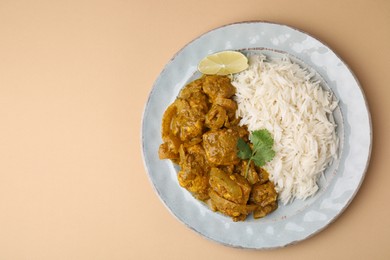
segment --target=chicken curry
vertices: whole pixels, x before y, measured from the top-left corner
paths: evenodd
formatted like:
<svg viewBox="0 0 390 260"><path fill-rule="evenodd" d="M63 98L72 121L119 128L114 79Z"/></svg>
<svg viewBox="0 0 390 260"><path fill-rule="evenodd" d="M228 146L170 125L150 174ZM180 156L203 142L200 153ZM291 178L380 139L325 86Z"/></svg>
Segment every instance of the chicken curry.
<svg viewBox="0 0 390 260"><path fill-rule="evenodd" d="M275 210L277 206L277 193L265 170L253 164L248 165L248 160L242 160L237 155L237 142L239 138L248 140L249 133L245 127L239 125L240 119L236 117L237 103L232 99L236 91L228 76L204 75L202 77L191 82L182 89L176 99L165 111L162 120L162 136L163 142L159 148L159 159L169 159L180 166L178 177L179 184L186 189L196 198L206 203L212 210L217 211L231 217L235 221L245 220L248 215L252 213L254 218L261 218Z"/></svg>

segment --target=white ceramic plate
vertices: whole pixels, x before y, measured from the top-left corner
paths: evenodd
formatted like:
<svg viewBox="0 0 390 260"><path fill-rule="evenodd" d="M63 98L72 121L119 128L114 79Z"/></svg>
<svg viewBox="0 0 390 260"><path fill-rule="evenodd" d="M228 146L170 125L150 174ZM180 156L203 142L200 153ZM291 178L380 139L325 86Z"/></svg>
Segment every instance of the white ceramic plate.
<svg viewBox="0 0 390 260"><path fill-rule="evenodd" d="M343 212L355 195L362 183L371 153L372 133L370 117L363 92L357 80L347 66L330 48L308 34L285 25L263 22L243 22L224 26L205 33L191 42L178 52L166 66L156 81L145 107L142 125L142 147L145 166L156 192L168 209L183 223L205 237L225 245L244 248L265 249L281 247L306 239L324 228ZM170 103L174 101L181 88L189 81L199 76L197 66L200 60L208 54L224 50L248 50L272 56L287 53L293 60L310 69L314 69L325 87L330 89L339 100L340 109L335 112L336 123L338 124L338 134L341 140L339 160L332 164L325 172L326 178L320 182L320 190L316 195L305 201L297 200L286 206L280 205L276 211L262 219L254 219L250 217L245 222L233 222L230 218L211 211L201 202L196 200L184 189L179 186L177 179L178 168L168 160L158 160L158 148L161 143L161 122L163 113Z"/></svg>

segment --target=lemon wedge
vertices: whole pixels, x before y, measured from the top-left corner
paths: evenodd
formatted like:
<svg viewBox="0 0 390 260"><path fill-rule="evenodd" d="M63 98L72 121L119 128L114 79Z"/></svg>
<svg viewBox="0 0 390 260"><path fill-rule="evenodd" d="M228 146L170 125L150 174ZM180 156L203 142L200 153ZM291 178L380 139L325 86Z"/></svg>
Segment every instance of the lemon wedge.
<svg viewBox="0 0 390 260"><path fill-rule="evenodd" d="M240 52L236 51L223 51L217 53L211 54L207 56L200 61L198 65L198 69L201 73L209 75L227 75L240 72L248 68L248 60L246 56Z"/></svg>

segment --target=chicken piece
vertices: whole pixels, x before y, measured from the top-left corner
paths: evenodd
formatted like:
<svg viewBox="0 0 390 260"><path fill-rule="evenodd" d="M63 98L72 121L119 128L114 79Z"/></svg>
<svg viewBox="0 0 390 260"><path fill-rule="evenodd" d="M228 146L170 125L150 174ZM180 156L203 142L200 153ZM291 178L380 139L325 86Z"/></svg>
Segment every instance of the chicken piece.
<svg viewBox="0 0 390 260"><path fill-rule="evenodd" d="M177 110L176 101L175 101L166 109L163 115L162 122L162 138L163 140L170 135L171 131L171 124L173 119L176 115L177 114Z"/></svg>
<svg viewBox="0 0 390 260"><path fill-rule="evenodd" d="M177 113L176 101L170 105L164 113L162 121L162 136L163 142L159 148L159 159L166 159L177 160L179 157L179 148L182 143L180 139L171 131L171 124Z"/></svg>
<svg viewBox="0 0 390 260"><path fill-rule="evenodd" d="M224 98L228 98L232 97L235 93L236 91L235 87L231 84L231 80L226 76L210 75L208 75L203 78L203 90L209 97L211 101L215 100L218 97Z"/></svg>
<svg viewBox="0 0 390 260"><path fill-rule="evenodd" d="M162 138L164 143L159 146L159 155L160 159L177 159L179 155L178 154L179 147L185 142L192 144L198 143L200 142L204 127L205 113L202 106L192 106L186 101L178 98L174 103L170 105L164 113L162 123Z"/></svg>
<svg viewBox="0 0 390 260"><path fill-rule="evenodd" d="M206 115L205 122L205 126L211 129L215 130L223 127L225 123L228 119L226 111L222 106L217 105L213 104L211 108Z"/></svg>
<svg viewBox="0 0 390 260"><path fill-rule="evenodd" d="M181 147L180 156L180 164L181 169L178 174L178 179L181 186L185 188L193 194L197 199L201 200L205 200L209 198L209 175L210 167L207 162L206 156L203 147L198 144L190 147L186 148Z"/></svg>
<svg viewBox="0 0 390 260"><path fill-rule="evenodd" d="M205 113L201 107L191 106L190 103L183 99L179 99L175 101L177 109L177 114L173 118L171 124L171 128L172 132L175 136L179 137L182 142L187 142L194 138L201 136L203 132L205 117Z"/></svg>
<svg viewBox="0 0 390 260"><path fill-rule="evenodd" d="M225 199L212 190L210 190L209 194L210 196L212 208L213 210L218 211L228 216L232 217L234 221L238 221L245 220L246 216L255 210L258 207L255 205L251 205L241 204L235 203Z"/></svg>
<svg viewBox="0 0 390 260"><path fill-rule="evenodd" d="M173 147L171 142L163 142L159 147L158 153L159 155L159 159L169 159L175 162L177 162L179 158L179 155L177 151L175 153L175 149Z"/></svg>
<svg viewBox="0 0 390 260"><path fill-rule="evenodd" d="M277 209L278 205L276 201L272 203L263 207L260 206L254 210L253 215L254 218L256 219L264 217L272 212Z"/></svg>
<svg viewBox="0 0 390 260"><path fill-rule="evenodd" d="M247 130L246 126L239 126L238 123L236 125L232 125L227 128L233 129L232 130L237 132L239 137L244 139L246 141L250 140L248 139L249 135L249 131Z"/></svg>
<svg viewBox="0 0 390 260"><path fill-rule="evenodd" d="M250 200L256 204L261 206L265 206L277 200L277 193L275 189L274 185L271 181L265 182L267 183L262 184L259 182L253 185Z"/></svg>
<svg viewBox="0 0 390 260"><path fill-rule="evenodd" d="M239 133L233 129L225 129L213 130L206 132L203 136L203 146L205 150L207 157L208 161L212 164L217 166L220 165L224 165L237 164L240 160L237 155L237 142L239 137Z"/></svg>
<svg viewBox="0 0 390 260"><path fill-rule="evenodd" d="M228 98L224 98L219 96L217 97L216 97L213 103L213 104L218 105L222 107L226 110L227 115L229 119L230 120L234 120L236 117L236 111L238 107L237 103L233 100Z"/></svg>
<svg viewBox="0 0 390 260"><path fill-rule="evenodd" d="M254 204L258 205L258 208L255 210L254 215L255 218L259 218L263 217L273 211L277 208L277 193L275 189L274 184L270 181L264 183L258 182L252 186L252 190L249 201Z"/></svg>
<svg viewBox="0 0 390 260"><path fill-rule="evenodd" d="M210 177L209 181L210 187L213 190L220 196L230 201L240 204L246 204L249 198L251 190L251 186L245 178L240 175L236 174L229 174L220 169L213 167L210 172Z"/></svg>
<svg viewBox="0 0 390 260"><path fill-rule="evenodd" d="M256 167L257 172L258 170L259 181L262 185L263 184L269 181L269 174L265 169L260 167Z"/></svg>
<svg viewBox="0 0 390 260"><path fill-rule="evenodd" d="M191 82L184 87L180 92L178 98L182 99L187 101L192 108L195 108L200 110L205 113L209 110L209 106L208 99L207 95L203 92L202 85L203 82L202 79L198 79L192 82Z"/></svg>
<svg viewBox="0 0 390 260"><path fill-rule="evenodd" d="M164 139L172 134L177 137L183 142L185 142L197 137L201 136L205 119L205 116L209 109L208 99L207 95L203 91L200 82L198 80L188 84L182 89L178 97L167 109L164 113L162 123L162 138L165 143Z"/></svg>
<svg viewBox="0 0 390 260"><path fill-rule="evenodd" d="M251 192L251 187L246 179L240 175L226 172L219 168L213 167L210 171L210 176L209 180L210 188L210 194L209 192L212 208L213 210L218 211L224 214L232 217L234 221L240 221L245 220L247 215L258 207L255 205L247 205L248 200ZM221 168L225 168L228 166L224 166Z"/></svg>

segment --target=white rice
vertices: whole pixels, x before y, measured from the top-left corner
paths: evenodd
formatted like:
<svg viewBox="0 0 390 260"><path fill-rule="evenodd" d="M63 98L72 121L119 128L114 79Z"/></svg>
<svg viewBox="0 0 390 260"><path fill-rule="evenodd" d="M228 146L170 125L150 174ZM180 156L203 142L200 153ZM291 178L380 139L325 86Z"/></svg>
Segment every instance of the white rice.
<svg viewBox="0 0 390 260"><path fill-rule="evenodd" d="M316 193L319 188L317 182L330 162L337 157L338 143L338 138L335 131L336 127L332 113L338 105L330 92L323 89L318 81L312 81L314 74L302 68L298 64L292 63L288 57L268 61L264 55L254 55L249 58L249 68L244 71L233 76L232 84L237 88L236 99L238 106L237 115L242 118L241 125L247 125L249 131L266 128L274 136L274 149L276 154L273 160L263 167L270 173L270 178L274 183L278 192L280 201L285 205L295 199L305 199Z"/></svg>

